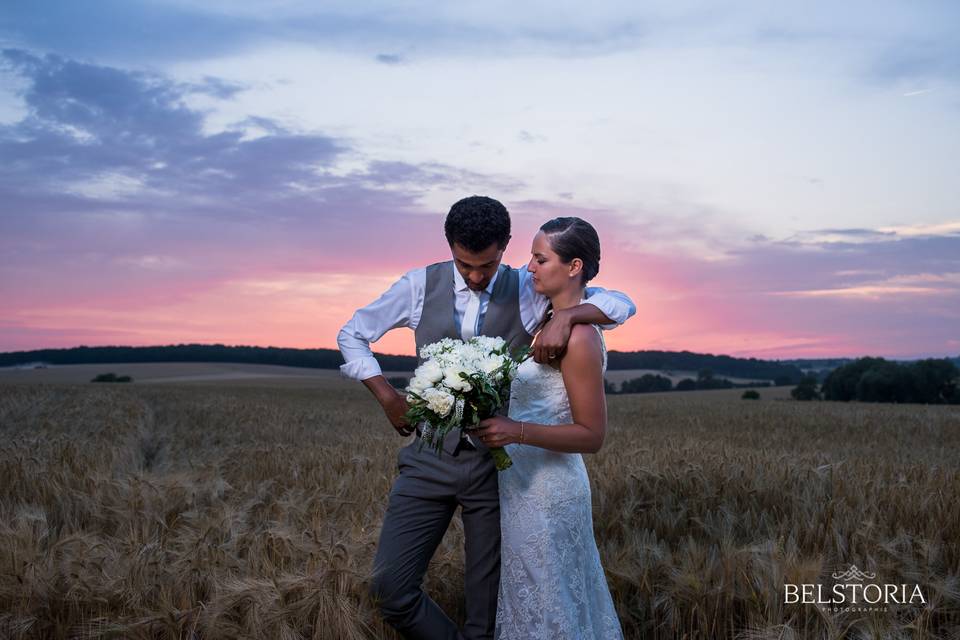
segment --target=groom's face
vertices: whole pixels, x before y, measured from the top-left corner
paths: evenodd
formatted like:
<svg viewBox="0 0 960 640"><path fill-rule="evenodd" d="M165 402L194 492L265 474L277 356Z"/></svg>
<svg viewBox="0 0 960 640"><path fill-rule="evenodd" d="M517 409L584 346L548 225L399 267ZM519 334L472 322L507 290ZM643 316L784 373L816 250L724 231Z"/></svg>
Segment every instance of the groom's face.
<svg viewBox="0 0 960 640"><path fill-rule="evenodd" d="M451 245L451 250L455 265L469 288L476 291L482 291L487 287L500 265L505 247L501 248L495 243L480 252L472 252L456 242Z"/></svg>

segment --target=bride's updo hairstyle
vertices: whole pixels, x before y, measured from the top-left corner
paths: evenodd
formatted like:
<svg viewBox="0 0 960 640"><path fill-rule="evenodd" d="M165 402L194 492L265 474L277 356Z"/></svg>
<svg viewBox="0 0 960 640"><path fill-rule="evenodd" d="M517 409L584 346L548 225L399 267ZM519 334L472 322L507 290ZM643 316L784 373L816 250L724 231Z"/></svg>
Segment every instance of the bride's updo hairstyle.
<svg viewBox="0 0 960 640"><path fill-rule="evenodd" d="M552 249L564 263L569 263L575 258L579 258L583 263L581 275L581 284L585 285L598 274L601 253L598 234L592 225L579 217L560 217L549 220L539 228L545 234Z"/></svg>

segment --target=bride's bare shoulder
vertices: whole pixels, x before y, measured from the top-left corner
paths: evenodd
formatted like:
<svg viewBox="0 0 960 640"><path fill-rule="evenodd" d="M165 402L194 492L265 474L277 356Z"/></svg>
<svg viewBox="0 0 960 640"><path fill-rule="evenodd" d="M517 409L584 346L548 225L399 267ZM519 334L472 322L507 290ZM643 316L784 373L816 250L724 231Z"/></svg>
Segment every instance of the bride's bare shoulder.
<svg viewBox="0 0 960 640"><path fill-rule="evenodd" d="M571 330L570 337L568 342L564 360L572 357L574 361L582 361L600 357L602 352L602 339L597 330L593 325L585 324L576 324Z"/></svg>

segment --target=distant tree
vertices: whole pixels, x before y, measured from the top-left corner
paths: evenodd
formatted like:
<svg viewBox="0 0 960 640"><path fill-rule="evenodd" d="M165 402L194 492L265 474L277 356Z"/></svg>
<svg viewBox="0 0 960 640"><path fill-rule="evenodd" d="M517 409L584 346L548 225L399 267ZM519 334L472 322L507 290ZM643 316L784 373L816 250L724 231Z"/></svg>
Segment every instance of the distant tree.
<svg viewBox="0 0 960 640"><path fill-rule="evenodd" d="M878 358L867 357L856 360L837 368L828 375L822 386L823 396L829 400L857 400L867 402L913 402L934 404L960 402L958 387L960 383L960 370L950 359L928 359L910 363L900 363Z"/></svg>
<svg viewBox="0 0 960 640"><path fill-rule="evenodd" d="M960 370L950 359L925 359L913 363L910 367L910 372L913 378L913 384L916 396L916 401L926 403L948 403L953 401L958 392L958 382L960 382Z"/></svg>
<svg viewBox="0 0 960 640"><path fill-rule="evenodd" d="M663 376L651 374L644 374L643 376L625 381L621 383L621 393L645 393L671 391L673 388L672 381L668 378Z"/></svg>
<svg viewBox="0 0 960 640"><path fill-rule="evenodd" d="M91 382L132 382L132 378L127 375L119 376L116 374L111 372L107 373L99 374L92 379Z"/></svg>
<svg viewBox="0 0 960 640"><path fill-rule="evenodd" d="M698 383L698 388L703 389L728 389L737 387L733 382L726 378L715 378L703 383Z"/></svg>
<svg viewBox="0 0 960 640"><path fill-rule="evenodd" d="M796 378L788 375L777 375L774 380L774 386L787 386L796 382Z"/></svg>
<svg viewBox="0 0 960 640"><path fill-rule="evenodd" d="M691 380L695 386L694 388L700 390L725 389L734 388L735 386L729 379L716 377L711 369L701 369L698 373L696 381ZM685 390L680 388L678 383L677 390Z"/></svg>
<svg viewBox="0 0 960 640"><path fill-rule="evenodd" d="M803 377L795 388L791 390L791 395L795 400L805 401L816 400L820 399L820 394L817 388L818 387L817 378L811 374Z"/></svg>
<svg viewBox="0 0 960 640"><path fill-rule="evenodd" d="M875 364L862 373L856 387L856 399L865 402L895 402L900 403L916 401L917 395L913 378L908 368L904 367L897 363L884 360Z"/></svg>
<svg viewBox="0 0 960 640"><path fill-rule="evenodd" d="M691 391L697 389L697 381L690 378L684 378L677 383L675 387L675 391Z"/></svg>
<svg viewBox="0 0 960 640"><path fill-rule="evenodd" d="M841 366L833 370L827 377L822 386L821 390L825 399L832 400L848 401L857 399L857 388L863 374L871 368L885 362L882 358L865 357Z"/></svg>
<svg viewBox="0 0 960 640"><path fill-rule="evenodd" d="M673 390L673 381L668 377L658 375L654 375L649 379L649 383L652 387L654 391L662 392L663 391L669 391Z"/></svg>
<svg viewBox="0 0 960 640"><path fill-rule="evenodd" d="M615 385L605 378L604 379L604 388L605 394L611 395L618 393Z"/></svg>
<svg viewBox="0 0 960 640"><path fill-rule="evenodd" d="M758 391L751 389L749 389L744 391L741 397L742 399L755 400L760 400L760 395Z"/></svg>

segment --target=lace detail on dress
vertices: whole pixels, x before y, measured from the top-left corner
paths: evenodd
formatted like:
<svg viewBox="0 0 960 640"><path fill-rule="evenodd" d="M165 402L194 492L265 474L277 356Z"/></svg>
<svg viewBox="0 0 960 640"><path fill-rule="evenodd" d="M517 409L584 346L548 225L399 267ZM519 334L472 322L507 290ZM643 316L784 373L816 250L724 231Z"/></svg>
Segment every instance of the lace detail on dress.
<svg viewBox="0 0 960 640"><path fill-rule="evenodd" d="M495 637L503 639L622 639L622 632L608 588L593 533L591 491L582 455L554 452L531 446L513 444L506 446L514 465L499 475L501 511L501 575ZM530 359L522 364L512 385L509 415L513 419L542 424L566 424L573 420L561 372ZM606 367L606 348L603 352L603 371Z"/></svg>

